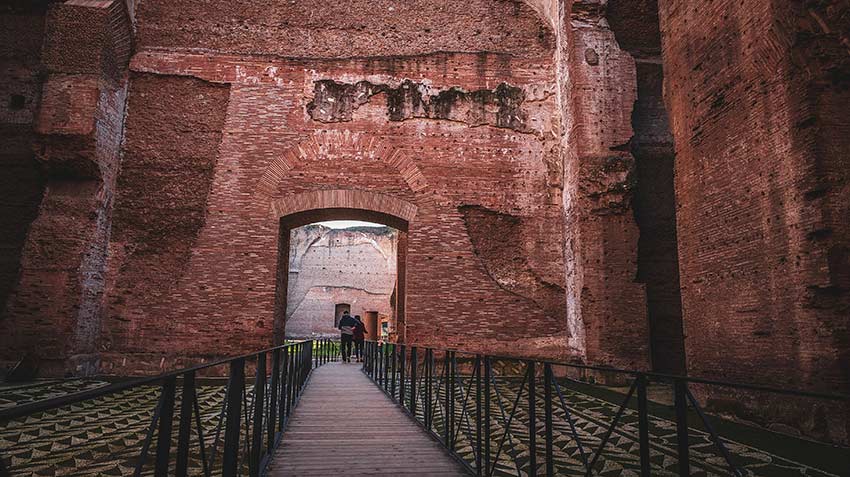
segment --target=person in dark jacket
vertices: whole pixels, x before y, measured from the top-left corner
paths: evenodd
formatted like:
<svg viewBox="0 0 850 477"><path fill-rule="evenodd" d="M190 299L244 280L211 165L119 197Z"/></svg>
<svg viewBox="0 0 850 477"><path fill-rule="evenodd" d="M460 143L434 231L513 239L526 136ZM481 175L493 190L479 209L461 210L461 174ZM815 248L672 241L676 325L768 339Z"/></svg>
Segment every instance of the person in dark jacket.
<svg viewBox="0 0 850 477"><path fill-rule="evenodd" d="M365 335L369 333L366 330L365 325L362 321L360 315L356 315L355 318L356 324L354 328L353 339L355 350L355 354L357 362L363 362L363 351L364 347Z"/></svg>
<svg viewBox="0 0 850 477"><path fill-rule="evenodd" d="M349 311L345 310L340 320L338 327L341 332L341 344L342 362L350 362L351 351L354 332L354 329L356 325L356 321L349 313Z"/></svg>

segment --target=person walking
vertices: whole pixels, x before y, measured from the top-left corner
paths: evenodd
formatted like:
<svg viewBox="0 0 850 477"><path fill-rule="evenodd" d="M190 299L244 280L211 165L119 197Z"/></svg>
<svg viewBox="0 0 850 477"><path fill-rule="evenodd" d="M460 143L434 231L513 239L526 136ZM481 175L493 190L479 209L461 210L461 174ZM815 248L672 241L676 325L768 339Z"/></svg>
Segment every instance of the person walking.
<svg viewBox="0 0 850 477"><path fill-rule="evenodd" d="M356 315L355 318L356 324L354 328L353 339L355 351L356 361L359 362L363 362L363 351L364 347L365 335L368 334L365 325L362 321L360 315Z"/></svg>
<svg viewBox="0 0 850 477"><path fill-rule="evenodd" d="M348 310L343 312L343 313L338 326L341 332L341 344L342 362L350 362L351 351L354 332L354 329L356 325L356 321L350 314Z"/></svg>

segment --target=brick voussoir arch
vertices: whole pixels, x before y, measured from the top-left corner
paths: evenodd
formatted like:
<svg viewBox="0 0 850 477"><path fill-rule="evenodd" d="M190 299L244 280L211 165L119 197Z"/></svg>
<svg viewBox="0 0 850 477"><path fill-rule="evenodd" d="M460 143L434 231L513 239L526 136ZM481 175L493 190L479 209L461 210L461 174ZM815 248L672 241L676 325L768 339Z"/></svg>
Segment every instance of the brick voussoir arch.
<svg viewBox="0 0 850 477"><path fill-rule="evenodd" d="M279 183L287 175L288 171L306 162L320 157L337 156L352 156L375 160L381 160L397 171L402 178L414 193L421 193L428 188L428 182L415 162L400 150L380 138L366 134L347 130L329 130L325 131L317 131L308 139L285 151L270 164L258 182L257 193L260 197L270 198L275 195Z"/></svg>
<svg viewBox="0 0 850 477"><path fill-rule="evenodd" d="M361 190L341 189L330 189L305 192L277 198L271 201L272 214L278 218L283 218L296 216L313 211L330 210L358 210L393 217L409 224L417 214L417 206L407 201L388 195Z"/></svg>

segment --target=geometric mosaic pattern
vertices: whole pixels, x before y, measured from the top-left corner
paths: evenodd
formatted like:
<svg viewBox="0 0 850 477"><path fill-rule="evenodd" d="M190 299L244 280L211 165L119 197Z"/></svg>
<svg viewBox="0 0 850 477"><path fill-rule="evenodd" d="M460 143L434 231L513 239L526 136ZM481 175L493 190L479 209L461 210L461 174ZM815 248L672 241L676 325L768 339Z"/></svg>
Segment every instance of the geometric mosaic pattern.
<svg viewBox="0 0 850 477"><path fill-rule="evenodd" d="M158 403L161 390L161 386L140 386L132 389L13 420L0 427L0 455L13 475L61 476L66 475L132 475ZM207 435L214 436L224 396L224 386L197 386L202 425ZM201 475L199 445L195 439L191 454L190 467L192 475ZM153 458L150 452L142 475L153 475ZM179 388L175 408L179 409ZM174 439L172 450L176 449L176 431ZM206 437L208 447L212 438Z"/></svg>
<svg viewBox="0 0 850 477"><path fill-rule="evenodd" d="M24 404L40 401L73 393L98 388L110 384L106 381L91 379L71 379L69 380L49 380L33 383L14 385L6 385L0 386L0 410Z"/></svg>

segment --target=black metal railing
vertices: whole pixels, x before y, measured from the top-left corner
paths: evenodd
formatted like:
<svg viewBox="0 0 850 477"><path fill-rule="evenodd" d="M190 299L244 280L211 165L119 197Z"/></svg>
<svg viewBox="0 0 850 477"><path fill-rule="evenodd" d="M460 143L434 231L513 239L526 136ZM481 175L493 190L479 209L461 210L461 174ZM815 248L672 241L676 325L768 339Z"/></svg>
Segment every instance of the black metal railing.
<svg viewBox="0 0 850 477"><path fill-rule="evenodd" d="M312 369L339 358L339 342L321 339L297 342L152 377L116 383L100 388L17 406L0 411L0 428L8 435L39 435L47 429L57 429L56 422L69 415L69 428L78 433L75 441L65 454L75 467L67 469L71 473L99 473L112 464L117 469L132 469L132 475L189 475L258 476L264 471L274 450L281 440L290 415L298 402ZM0 448L0 476L29 472L43 464L31 452L44 444L46 439L25 438L9 448ZM107 414L126 423L126 429L91 434L91 446L81 433L83 425L94 417ZM96 458L97 448L102 448L102 460ZM67 436L63 434L52 438L60 441ZM215 376L226 376L226 383ZM49 430L45 438L51 439Z"/></svg>
<svg viewBox="0 0 850 477"><path fill-rule="evenodd" d="M849 397L738 384L696 378L547 361L483 355L459 351L369 341L363 370L372 380L474 474L482 476L577 475L750 475L844 475L850 467L850 448L773 432L763 428L706 412L697 396L707 396L720 403L722 395L742 409L749 405L748 419L754 420L766 407L782 414L779 420L803 420L812 413L831 416L818 430L809 425L807 433L829 433L829 419L836 419L839 439L841 422L847 422ZM620 386L595 384L603 378Z"/></svg>

